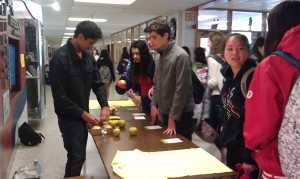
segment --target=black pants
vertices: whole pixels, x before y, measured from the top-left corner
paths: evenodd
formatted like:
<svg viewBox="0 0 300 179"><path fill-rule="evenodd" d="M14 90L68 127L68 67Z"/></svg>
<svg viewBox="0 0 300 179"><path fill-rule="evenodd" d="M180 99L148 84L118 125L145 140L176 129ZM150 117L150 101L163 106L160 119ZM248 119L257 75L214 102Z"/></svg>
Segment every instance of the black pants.
<svg viewBox="0 0 300 179"><path fill-rule="evenodd" d="M192 140L192 135L194 127L193 118L193 114L194 114L192 110L191 112L184 112L182 113L179 121L176 121L175 119L176 133L180 134L189 140ZM167 115L163 114L163 119L165 127L166 126L168 126L169 115Z"/></svg>
<svg viewBox="0 0 300 179"><path fill-rule="evenodd" d="M86 149L88 133L87 128L85 121L81 120L67 120L61 119L59 118L58 124L62 135L64 146L67 152L67 161L65 171L65 178L67 177L80 176L81 170L86 158Z"/></svg>
<svg viewBox="0 0 300 179"><path fill-rule="evenodd" d="M219 95L212 95L210 99L210 107L209 118L207 119L206 120L207 123L217 131L219 132L221 122L223 117L222 106L221 96Z"/></svg>
<svg viewBox="0 0 300 179"><path fill-rule="evenodd" d="M220 130L222 126L222 122L225 116L225 114L222 109L222 100L220 95L212 95L210 99L210 105L209 118L204 120L212 127L212 128L220 134ZM216 139L215 144L218 148L218 149L222 149L221 148L220 144L218 140L217 141Z"/></svg>

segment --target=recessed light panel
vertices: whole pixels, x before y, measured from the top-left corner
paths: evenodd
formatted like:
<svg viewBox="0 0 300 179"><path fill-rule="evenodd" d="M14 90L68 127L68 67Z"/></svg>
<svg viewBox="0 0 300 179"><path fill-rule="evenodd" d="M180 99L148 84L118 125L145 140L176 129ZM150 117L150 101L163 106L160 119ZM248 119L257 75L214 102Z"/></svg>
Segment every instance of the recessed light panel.
<svg viewBox="0 0 300 179"><path fill-rule="evenodd" d="M83 21L87 20L95 22L106 22L107 20L108 19L103 19L89 18L68 18L69 21Z"/></svg>
<svg viewBox="0 0 300 179"><path fill-rule="evenodd" d="M125 5L129 5L136 1L137 0L74 0L74 2L78 2L91 3L95 3L110 4L116 4Z"/></svg>

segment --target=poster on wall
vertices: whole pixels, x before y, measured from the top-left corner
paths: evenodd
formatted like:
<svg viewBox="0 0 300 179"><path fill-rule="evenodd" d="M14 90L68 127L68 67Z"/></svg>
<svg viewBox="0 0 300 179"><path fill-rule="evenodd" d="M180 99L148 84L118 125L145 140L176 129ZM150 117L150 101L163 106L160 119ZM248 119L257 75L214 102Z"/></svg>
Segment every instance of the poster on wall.
<svg viewBox="0 0 300 179"><path fill-rule="evenodd" d="M5 124L8 119L8 118L10 114L10 103L9 90L7 90L3 95L3 119L4 119L3 123Z"/></svg>

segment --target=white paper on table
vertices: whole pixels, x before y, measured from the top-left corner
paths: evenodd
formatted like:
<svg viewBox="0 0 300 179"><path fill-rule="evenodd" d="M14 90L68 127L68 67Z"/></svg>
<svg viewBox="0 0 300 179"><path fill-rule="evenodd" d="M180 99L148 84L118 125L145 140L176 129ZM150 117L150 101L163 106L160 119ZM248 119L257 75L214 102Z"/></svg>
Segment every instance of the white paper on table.
<svg viewBox="0 0 300 179"><path fill-rule="evenodd" d="M169 151L151 152L143 152L136 149L132 151L117 151L117 152L111 164L114 172L121 177L125 179L163 179L196 175L214 174L219 173L232 172L232 170L225 165L216 158L201 148L190 148L192 149L173 150Z"/></svg>
<svg viewBox="0 0 300 179"><path fill-rule="evenodd" d="M157 129L161 129L162 127L158 125L155 125L151 126L145 126L145 128L150 130Z"/></svg>
<svg viewBox="0 0 300 179"><path fill-rule="evenodd" d="M127 110L131 111L138 110L138 108L127 108Z"/></svg>
<svg viewBox="0 0 300 179"><path fill-rule="evenodd" d="M146 119L145 116L134 116L134 119L137 120L145 120Z"/></svg>
<svg viewBox="0 0 300 179"><path fill-rule="evenodd" d="M132 113L133 116L145 116L147 114L143 113Z"/></svg>
<svg viewBox="0 0 300 179"><path fill-rule="evenodd" d="M178 138L171 138L169 139L162 139L160 140L164 143L177 143L184 142Z"/></svg>

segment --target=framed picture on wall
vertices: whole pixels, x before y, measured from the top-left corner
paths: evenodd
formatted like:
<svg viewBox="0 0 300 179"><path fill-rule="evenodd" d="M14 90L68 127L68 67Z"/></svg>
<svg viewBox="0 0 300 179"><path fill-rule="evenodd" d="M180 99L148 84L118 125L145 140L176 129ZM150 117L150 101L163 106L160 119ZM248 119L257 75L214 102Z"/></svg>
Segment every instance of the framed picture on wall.
<svg viewBox="0 0 300 179"><path fill-rule="evenodd" d="M186 13L185 16L185 20L188 21L195 21L195 13Z"/></svg>

